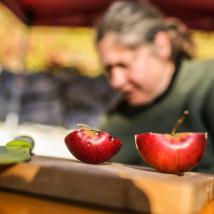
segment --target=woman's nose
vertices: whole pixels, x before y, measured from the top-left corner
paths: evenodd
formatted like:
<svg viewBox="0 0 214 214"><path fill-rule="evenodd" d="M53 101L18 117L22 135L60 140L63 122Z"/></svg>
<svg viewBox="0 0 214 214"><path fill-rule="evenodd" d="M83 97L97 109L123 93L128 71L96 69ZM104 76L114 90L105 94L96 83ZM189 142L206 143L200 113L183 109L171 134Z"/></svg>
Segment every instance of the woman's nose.
<svg viewBox="0 0 214 214"><path fill-rule="evenodd" d="M112 68L111 74L110 77L110 82L111 86L115 89L121 89L126 83L127 82L126 73L123 69L117 68Z"/></svg>

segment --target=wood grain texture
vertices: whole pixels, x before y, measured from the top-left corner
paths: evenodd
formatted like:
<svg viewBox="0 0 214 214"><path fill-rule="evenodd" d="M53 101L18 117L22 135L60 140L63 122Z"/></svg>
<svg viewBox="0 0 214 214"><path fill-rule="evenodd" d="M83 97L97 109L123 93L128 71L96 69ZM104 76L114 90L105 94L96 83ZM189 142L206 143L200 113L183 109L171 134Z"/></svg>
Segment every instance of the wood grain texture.
<svg viewBox="0 0 214 214"><path fill-rule="evenodd" d="M198 214L207 202L214 198L214 176L204 174L188 172L180 176L164 173L160 173L148 168L113 163L109 164L92 165L70 160L39 157L34 156L30 162L24 163L2 168L0 168L0 187L8 188L14 190L19 190L36 194L58 197L64 199L75 201L84 202L125 210L130 210L158 214Z"/></svg>

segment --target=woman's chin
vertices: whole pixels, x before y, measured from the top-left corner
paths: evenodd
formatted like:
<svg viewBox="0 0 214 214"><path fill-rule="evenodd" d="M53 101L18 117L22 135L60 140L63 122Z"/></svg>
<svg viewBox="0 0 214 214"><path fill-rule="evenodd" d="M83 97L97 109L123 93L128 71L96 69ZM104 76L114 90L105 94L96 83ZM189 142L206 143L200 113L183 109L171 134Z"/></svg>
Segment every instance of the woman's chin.
<svg viewBox="0 0 214 214"><path fill-rule="evenodd" d="M138 107L136 106L141 106L150 105L148 104L152 103L152 99L147 98L143 98L133 97L129 96L128 98L127 96L127 100L130 105Z"/></svg>

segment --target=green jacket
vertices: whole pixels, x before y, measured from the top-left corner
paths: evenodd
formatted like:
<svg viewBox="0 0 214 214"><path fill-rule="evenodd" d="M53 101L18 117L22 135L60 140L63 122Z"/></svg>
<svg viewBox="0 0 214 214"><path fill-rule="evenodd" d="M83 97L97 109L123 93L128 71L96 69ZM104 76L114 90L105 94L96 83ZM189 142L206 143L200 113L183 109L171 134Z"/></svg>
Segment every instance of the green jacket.
<svg viewBox="0 0 214 214"><path fill-rule="evenodd" d="M180 132L208 132L208 145L203 159L194 171L203 171L214 172L214 61L208 61L201 62L191 61L184 61L177 71L171 84L167 91L153 103L148 106L134 108L130 106L124 101L122 101L106 115L103 121L102 129L110 133L112 136L122 138L123 146L119 153L111 161L131 164L144 164L137 151L135 146L134 137L135 134L146 132L170 133L177 120L185 110L189 110L189 114L184 122L177 131Z"/></svg>

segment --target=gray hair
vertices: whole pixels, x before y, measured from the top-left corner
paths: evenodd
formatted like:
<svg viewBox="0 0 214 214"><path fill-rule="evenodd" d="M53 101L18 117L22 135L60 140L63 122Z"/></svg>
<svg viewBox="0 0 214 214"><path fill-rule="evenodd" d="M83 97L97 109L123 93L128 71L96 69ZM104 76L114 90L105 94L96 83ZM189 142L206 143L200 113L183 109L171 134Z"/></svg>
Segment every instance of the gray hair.
<svg viewBox="0 0 214 214"><path fill-rule="evenodd" d="M192 57L192 45L191 37L189 33L183 24L179 20L175 19L166 19L164 16L157 8L147 1L137 1L133 0L131 1L118 1L112 4L97 27L97 42L99 42L104 38L107 33L112 32L117 34L120 42L125 45L129 47L136 47L143 44L153 42L155 35L160 31L164 31L168 33L171 39L172 49L172 60L176 61L180 58L186 57L187 59Z"/></svg>

